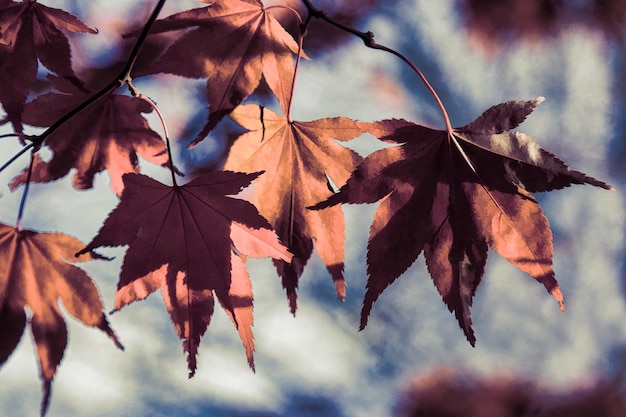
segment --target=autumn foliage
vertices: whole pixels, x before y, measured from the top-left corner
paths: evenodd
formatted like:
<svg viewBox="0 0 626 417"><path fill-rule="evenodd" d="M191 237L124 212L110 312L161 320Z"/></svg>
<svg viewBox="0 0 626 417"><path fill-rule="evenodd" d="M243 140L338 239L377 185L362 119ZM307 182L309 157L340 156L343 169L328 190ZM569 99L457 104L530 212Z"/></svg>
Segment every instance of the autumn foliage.
<svg viewBox="0 0 626 417"><path fill-rule="evenodd" d="M272 257L292 313L296 313L298 281L314 250L325 264L339 299L347 297L344 270L345 220L340 204L379 203L371 224L367 253L368 280L359 329L365 328L376 300L422 254L434 285L472 346L476 340L469 310L484 273L489 248L543 285L564 310L564 299L552 268L552 232L534 194L584 183L610 190L610 185L574 170L517 129L544 99L512 100L492 107L465 126L453 128L443 104L420 70L401 54L375 42L373 35L346 26L304 0L299 11L286 4L267 7L259 0L223 0L158 19L164 0L157 1L150 19L140 28L123 35L134 45L122 69L97 84L74 73L67 32L98 33L77 17L34 1L0 0L0 102L14 134L24 147L19 155L5 157L4 169L30 150L30 163L10 184L24 194L15 225L0 224L0 363L7 361L28 324L36 342L44 394L42 414L47 410L52 380L65 350L67 334L59 305L87 326L100 328L122 347L108 324L95 283L73 263L105 258L95 250L108 246L127 246L117 285L115 311L158 290L187 356L189 376L196 372L198 346L213 317L215 299L228 314L241 338L249 364L254 370L253 291L245 264L248 257ZM308 58L303 49L309 28L318 22L362 39L366 46L399 55L427 85L442 114L446 128L439 130L401 119L364 122L338 116L312 121L292 121L291 108L299 67ZM165 73L206 81L207 114L188 147L201 143L227 116L245 130L231 146L220 170L198 173L175 168L166 124L151 127L145 116L160 111L135 85L132 80ZM21 222L30 183L48 183L71 174L75 189L91 189L95 175L106 170L119 202L87 245L63 234L22 229ZM363 157L342 144L367 133L390 146ZM154 61L137 62L142 47L164 33L172 40ZM165 184L139 173L139 158L171 171L171 183ZM50 72L45 81L51 90L40 94L35 89L39 64ZM272 108L253 100L260 89L272 93L277 107ZM31 126L45 129L39 134L27 134ZM39 150L49 149L51 156L41 157Z"/></svg>

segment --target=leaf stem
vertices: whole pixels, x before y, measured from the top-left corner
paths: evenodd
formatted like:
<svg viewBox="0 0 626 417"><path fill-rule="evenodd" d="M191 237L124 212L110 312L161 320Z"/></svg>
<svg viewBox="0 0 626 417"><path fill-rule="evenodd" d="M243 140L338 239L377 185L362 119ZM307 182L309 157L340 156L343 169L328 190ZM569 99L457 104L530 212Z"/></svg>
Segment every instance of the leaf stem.
<svg viewBox="0 0 626 417"><path fill-rule="evenodd" d="M175 187L179 186L177 184L175 175L177 171L173 165L173 161L171 147L169 137L168 129L164 118L158 107L155 102L148 97L134 90L135 91L134 96L146 102L154 109L160 120L163 128L166 147L168 158L168 167L171 173L173 186Z"/></svg>
<svg viewBox="0 0 626 417"><path fill-rule="evenodd" d="M433 87L419 68L412 63L407 57L396 51L383 45L377 44L374 40L374 35L369 32L371 35L371 43L366 45L371 48L381 50L392 54L403 60L419 76L423 83L425 85L436 102L444 119L446 130L449 135L453 135L453 129L448 115L443 103Z"/></svg>
<svg viewBox="0 0 626 417"><path fill-rule="evenodd" d="M264 11L268 11L272 9L281 9L289 11L296 17L300 24L302 24L302 20L301 16L298 12L298 11L291 7L283 5L270 5L272 6L264 7L263 9Z"/></svg>
<svg viewBox="0 0 626 417"><path fill-rule="evenodd" d="M9 166L22 155L29 150L35 146L32 142L27 145L26 145L12 157L0 167L0 172L1 172Z"/></svg>
<svg viewBox="0 0 626 417"><path fill-rule="evenodd" d="M285 116L288 122L291 123L291 114L292 104L294 96L296 83L302 57L303 47L303 40L306 33L307 28L310 21L310 15L305 22L300 24L300 30L298 38L298 50L291 87Z"/></svg>
<svg viewBox="0 0 626 417"><path fill-rule="evenodd" d="M29 165L27 173L27 176L24 189L21 197L16 223L16 230L21 230L21 227L24 209L25 207L31 179L34 162L34 157L37 150L33 149L31 156Z"/></svg>
<svg viewBox="0 0 626 417"><path fill-rule="evenodd" d="M395 50L383 45L376 43L374 39L374 35L371 31L365 32L360 31L329 18L325 12L315 7L310 0L302 0L308 11L310 16L324 21L336 27L361 39L368 48L381 50L394 55L403 60L420 78L436 102L444 119L446 130L451 136L453 129L447 112L441 100L435 90L422 72L407 57Z"/></svg>
<svg viewBox="0 0 626 417"><path fill-rule="evenodd" d="M306 22L303 23L302 17L298 11L290 7L282 5L273 5L262 9L266 12L272 9L283 9L292 13L298 21L300 30L298 40L298 49L292 82L285 112L285 116L288 121L291 122L291 110L294 94L296 81L303 50L302 47L302 40L311 17L309 16Z"/></svg>

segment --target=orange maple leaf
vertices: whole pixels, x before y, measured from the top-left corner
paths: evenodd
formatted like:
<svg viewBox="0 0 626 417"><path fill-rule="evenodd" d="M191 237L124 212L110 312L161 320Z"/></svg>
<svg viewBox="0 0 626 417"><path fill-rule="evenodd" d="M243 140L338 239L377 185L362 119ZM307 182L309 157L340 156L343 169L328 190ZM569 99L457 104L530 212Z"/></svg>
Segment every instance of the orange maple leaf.
<svg viewBox="0 0 626 417"><path fill-rule="evenodd" d="M359 165L339 192L312 208L320 209L340 203L380 203L371 226L367 255L369 277L361 315L361 330L365 327L373 304L384 290L410 266L423 250L428 269L436 287L450 311L454 313L469 342L474 346L475 338L471 325L470 305L483 275L489 247L545 286L564 309L563 298L552 268L552 237L548 222L532 192L547 191L584 183L608 189L608 185L571 169L563 162L544 150L528 136L519 132L512 132L544 98L528 101L513 101L493 106L472 123L454 130L452 137L445 131L435 130L403 120L387 120L373 123L369 130L381 140L399 145L374 152Z"/></svg>
<svg viewBox="0 0 626 417"><path fill-rule="evenodd" d="M192 78L208 78L207 97L210 111L207 123L189 146L194 145L203 140L222 118L227 115L256 89L263 77L286 114L293 80L293 56L298 50L298 45L260 1L249 1L235 0L214 2L207 0L200 0L211 4L206 7L194 9L172 15L154 23L150 33L160 33L168 31L197 27L178 38L152 67L150 73L170 73Z"/></svg>
<svg viewBox="0 0 626 417"><path fill-rule="evenodd" d="M12 226L0 222L0 335L0 366L6 361L19 342L27 322L25 308L29 309L31 315L28 321L35 341L43 384L43 395L41 414L45 414L49 403L52 379L63 356L67 341L67 331L58 302L60 298L65 310L85 325L99 328L108 334L119 348L123 349L116 336L110 327L103 312L103 305L97 288L84 271L71 264L103 257L89 251L77 258L73 255L85 245L71 236L58 233L40 233L29 230L19 230Z"/></svg>
<svg viewBox="0 0 626 417"><path fill-rule="evenodd" d="M88 27L75 16L62 10L48 7L31 0L20 2L11 2L7 1L0 3L0 102L7 114L6 120L10 121L17 132L22 132L21 119L22 111L30 90L36 79L38 58L41 64L58 75L67 79L80 88L82 84L71 69L71 54L68 40L61 30L94 34L98 31Z"/></svg>
<svg viewBox="0 0 626 417"><path fill-rule="evenodd" d="M227 196L236 194L261 173L248 174L225 171L219 171L200 176L185 185L168 186L141 174L126 174L123 178L125 185L119 204L109 215L95 238L80 253L102 246L129 245L121 270L115 302L116 311L134 301L146 298L150 294L160 288L170 317L187 353L190 376L196 371L196 357L200 340L208 327L214 310L214 294L234 321L241 335L250 365L253 366L252 311L252 294L248 276L241 256L268 257L290 261L291 255L281 243L269 224L248 201Z"/></svg>
<svg viewBox="0 0 626 417"><path fill-rule="evenodd" d="M45 145L54 152L50 161L45 162L36 154L30 181L37 183L52 181L64 177L73 167L76 171L72 179L75 189L87 189L92 187L95 174L106 169L111 180L110 187L119 195L123 190L122 174L139 171L137 153L144 159L152 163L162 165L169 164L165 144L159 135L149 127L147 120L143 117L143 113L150 113L153 109L148 103L138 98L113 93L109 93L62 125L45 139ZM53 85L61 91L44 94L26 104L23 119L24 123L41 127L50 126L88 97L89 93L82 92L72 85L57 78L52 78ZM11 181L12 189L24 183L27 177L27 169Z"/></svg>
<svg viewBox="0 0 626 417"><path fill-rule="evenodd" d="M321 211L312 211L305 208L333 194L329 188L329 178L338 186L345 182L354 168L362 159L357 153L341 145L336 141L348 141L361 135L363 131L359 123L345 118L322 119L310 122L290 122L286 118L258 105L243 105L234 110L231 115L232 119L249 131L238 138L231 148L224 168L247 172L266 171L264 175L257 180L251 200L263 216L267 218L294 256L291 264L275 260L289 299L292 313L296 311L296 290L298 279L311 255L314 247L333 278L339 299L345 298L345 283L343 275L344 259L344 217L340 206Z"/></svg>

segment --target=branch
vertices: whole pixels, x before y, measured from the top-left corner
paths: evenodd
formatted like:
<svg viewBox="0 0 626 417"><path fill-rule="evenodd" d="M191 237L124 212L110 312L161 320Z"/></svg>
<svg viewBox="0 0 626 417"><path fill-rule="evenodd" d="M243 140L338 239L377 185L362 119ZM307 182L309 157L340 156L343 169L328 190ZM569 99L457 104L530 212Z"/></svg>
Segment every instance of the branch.
<svg viewBox="0 0 626 417"><path fill-rule="evenodd" d="M28 150L32 149L30 162L27 173L27 177L18 212L16 225L17 229L21 228L22 219L28 193L34 161L34 155L43 144L46 138L65 123L97 101L105 95L126 84L128 85L130 90L134 94L135 90L130 77L130 72L132 71L140 49L143 44L152 25L157 18L166 0L159 0L152 13L145 25L123 69L117 77L107 85L71 110L59 119L39 135L29 136L16 133L7 135L3 135L0 137L15 136L19 136L22 138L30 139L31 143L25 146L0 167L0 172L10 165ZM169 141L168 143L168 153L169 151Z"/></svg>
<svg viewBox="0 0 626 417"><path fill-rule="evenodd" d="M19 151L15 154L6 162L1 166L0 167L0 172L1 172L9 166L22 155L35 146L34 145L33 143L29 143L31 144L26 145Z"/></svg>
<svg viewBox="0 0 626 417"><path fill-rule="evenodd" d="M399 52L386 46L376 43L374 39L374 35L372 31L362 32L356 29L338 22L327 16L325 12L315 7L310 0L302 0L308 11L310 17L322 20L336 27L361 39L368 48L381 50L394 55L403 60L420 78L436 102L444 119L446 130L450 136L453 130L449 117L441 100L434 89L425 76L409 59Z"/></svg>
<svg viewBox="0 0 626 417"><path fill-rule="evenodd" d="M122 70L118 79L121 81L126 82L126 80L130 79L130 74L134 66L139 52L141 47L145 41L151 28L153 24L156 20L166 1L167 0L159 0L159 1L149 18L139 36L123 70Z"/></svg>
<svg viewBox="0 0 626 417"><path fill-rule="evenodd" d="M47 137L72 118L107 94L124 85L129 83L130 79L130 72L132 71L140 49L144 42L150 29L167 0L159 0L143 29L123 69L117 77L107 85L71 110L63 116L39 135L31 137L35 147L41 146Z"/></svg>

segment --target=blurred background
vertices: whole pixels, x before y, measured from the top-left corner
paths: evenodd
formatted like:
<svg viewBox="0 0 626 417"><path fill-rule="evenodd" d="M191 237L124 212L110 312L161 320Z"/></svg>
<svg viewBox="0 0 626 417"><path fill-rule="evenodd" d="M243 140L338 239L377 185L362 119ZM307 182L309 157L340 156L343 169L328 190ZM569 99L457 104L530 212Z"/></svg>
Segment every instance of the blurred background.
<svg viewBox="0 0 626 417"><path fill-rule="evenodd" d="M119 353L105 336L68 319L69 345L54 381L49 416L190 416L258 417L485 416L626 416L624 374L626 367L626 296L623 191L626 184L626 2L622 0L403 0L394 2L313 0L314 5L340 21L376 35L376 41L403 53L423 71L442 99L455 126L466 125L491 105L514 99L547 98L519 129L574 168L614 185L615 193L582 185L538 196L554 234L554 268L568 307L564 314L543 287L492 252L472 309L477 345L472 349L438 295L421 258L378 299L366 330L356 332L366 279L365 251L374 206L344 206L347 226L346 259L347 301L341 304L323 264L314 254L300 281L298 313L293 318L270 260L248 261L255 292L256 375L250 371L238 336L224 312L218 310L200 346L198 373L188 381L185 358L158 293L109 317L127 350ZM402 117L435 128L445 127L436 104L411 69L394 56L364 47L362 41L315 20L303 45L311 60L301 63L292 115L295 121L340 116L366 121ZM218 168L241 129L226 120L197 147L189 151L185 147L206 122L205 81L161 75L136 79L138 88L157 102L175 141L175 163L188 174ZM117 72L133 44L119 35L140 27L157 1L41 0L42 4L67 10L99 30L99 35L71 35L75 72L90 86L107 84ZM73 191L69 177L53 183L32 185L23 226L44 231L61 231L88 242L117 201L106 174L98 174L92 191ZM31 335L27 333L0 372L0 415L31 416L38 414L41 390ZM115 260L82 265L100 287L107 309L111 309L124 248L104 251ZM7 183L28 164L24 156L0 174L0 222L14 223L22 189L11 193ZM153 60L173 38L151 37L139 62ZM365 155L380 146L372 137L362 137L348 145ZM1 164L21 148L16 139L1 139ZM204 4L190 0L168 2L162 16ZM164 168L142 164L142 172L166 182L170 175ZM41 66L36 94L48 91L47 70ZM298 28L288 14L276 14L293 35ZM252 100L276 107L263 87ZM286 4L306 13L299 1L265 3ZM160 122L150 114L151 128L161 133ZM27 134L38 131L26 125Z"/></svg>

